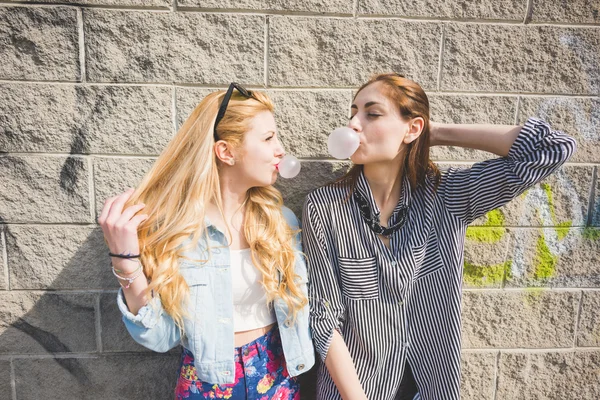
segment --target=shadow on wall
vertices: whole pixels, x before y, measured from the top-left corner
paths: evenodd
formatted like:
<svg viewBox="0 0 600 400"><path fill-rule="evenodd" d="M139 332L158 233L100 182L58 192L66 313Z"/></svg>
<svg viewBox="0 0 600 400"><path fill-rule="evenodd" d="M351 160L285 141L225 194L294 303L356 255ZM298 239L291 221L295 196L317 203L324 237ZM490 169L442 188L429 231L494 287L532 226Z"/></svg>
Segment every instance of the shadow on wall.
<svg viewBox="0 0 600 400"><path fill-rule="evenodd" d="M0 292L0 297L4 305L0 311L0 356L12 360L17 398L76 399L159 399L172 398L177 377L180 347L166 354L154 353L138 345L131 339L122 322L115 300L118 285L110 270L110 261L100 228L96 225L34 225L12 224L0 216L0 222L6 245L10 290ZM299 218L303 200L309 190L326 183L343 173L343 163L306 162L299 177L278 184L288 206L296 212ZM60 176L60 188L65 193L70 194L79 177L81 158L69 157L63 165ZM303 399L314 398L314 370L304 376ZM0 381L0 398L11 398L9 373ZM114 195L138 182L119 182L110 195ZM124 165L116 163L113 172L116 176ZM75 152L85 151L85 146L76 146ZM97 212L105 198L98 198ZM0 372L4 369L0 360ZM3 284L8 289L8 281Z"/></svg>

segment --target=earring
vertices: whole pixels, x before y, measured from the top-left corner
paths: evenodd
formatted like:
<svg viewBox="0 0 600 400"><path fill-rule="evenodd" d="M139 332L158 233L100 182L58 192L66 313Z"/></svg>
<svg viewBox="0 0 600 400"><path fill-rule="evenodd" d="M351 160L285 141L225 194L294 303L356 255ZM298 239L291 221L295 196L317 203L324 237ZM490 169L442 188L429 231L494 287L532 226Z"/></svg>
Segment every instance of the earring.
<svg viewBox="0 0 600 400"><path fill-rule="evenodd" d="M235 164L235 160L232 159L230 162L230 165L233 166Z"/></svg>

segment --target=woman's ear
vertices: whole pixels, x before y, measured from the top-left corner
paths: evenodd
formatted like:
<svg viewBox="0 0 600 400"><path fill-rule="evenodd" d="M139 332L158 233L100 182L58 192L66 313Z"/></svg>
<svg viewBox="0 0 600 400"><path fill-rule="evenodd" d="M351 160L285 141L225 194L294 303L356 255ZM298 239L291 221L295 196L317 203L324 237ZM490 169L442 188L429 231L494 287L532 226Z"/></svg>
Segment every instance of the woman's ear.
<svg viewBox="0 0 600 400"><path fill-rule="evenodd" d="M235 159L234 155L232 151L232 146L222 139L215 143L214 149L215 153L218 160L227 165L233 166L235 163Z"/></svg>
<svg viewBox="0 0 600 400"><path fill-rule="evenodd" d="M409 144L418 138L421 134L423 130L424 124L424 119L420 117L417 117L410 120L408 124L409 128L407 132L404 137L403 141L405 144Z"/></svg>

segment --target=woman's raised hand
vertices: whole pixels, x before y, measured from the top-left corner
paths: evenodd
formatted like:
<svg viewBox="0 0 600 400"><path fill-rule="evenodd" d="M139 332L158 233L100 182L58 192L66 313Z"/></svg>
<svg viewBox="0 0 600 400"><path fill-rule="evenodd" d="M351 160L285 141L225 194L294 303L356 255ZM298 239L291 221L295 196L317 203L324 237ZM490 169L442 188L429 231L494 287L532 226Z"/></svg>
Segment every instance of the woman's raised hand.
<svg viewBox="0 0 600 400"><path fill-rule="evenodd" d="M139 245L137 231L141 222L148 218L148 214L137 214L146 206L143 204L137 204L129 207L124 210L124 206L134 192L134 189L130 189L120 195L107 199L99 217L98 222L102 229L108 246L111 253L125 255L134 255L139 254ZM137 266L138 261L118 258L112 258L113 265L124 270L133 269Z"/></svg>

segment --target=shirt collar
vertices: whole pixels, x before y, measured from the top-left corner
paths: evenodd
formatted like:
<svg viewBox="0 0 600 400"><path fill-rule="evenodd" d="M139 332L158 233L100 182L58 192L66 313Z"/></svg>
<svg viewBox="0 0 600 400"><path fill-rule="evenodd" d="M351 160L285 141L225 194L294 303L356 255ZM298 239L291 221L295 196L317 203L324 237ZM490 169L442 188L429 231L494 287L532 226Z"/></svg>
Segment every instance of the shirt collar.
<svg viewBox="0 0 600 400"><path fill-rule="evenodd" d="M364 171L361 170L357 180L355 190L359 190L368 201L372 214L379 216L380 210L377 205L371 191L368 181L364 175ZM394 209L391 216L391 221L395 221L398 212L402 206L410 206L411 192L410 183L405 175L402 182L401 196L398 203Z"/></svg>

